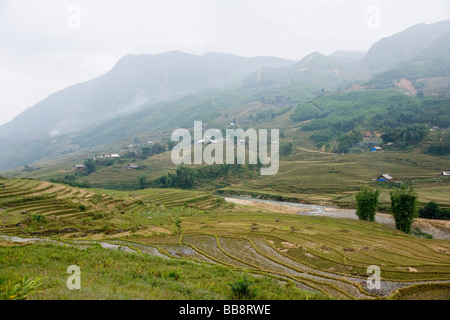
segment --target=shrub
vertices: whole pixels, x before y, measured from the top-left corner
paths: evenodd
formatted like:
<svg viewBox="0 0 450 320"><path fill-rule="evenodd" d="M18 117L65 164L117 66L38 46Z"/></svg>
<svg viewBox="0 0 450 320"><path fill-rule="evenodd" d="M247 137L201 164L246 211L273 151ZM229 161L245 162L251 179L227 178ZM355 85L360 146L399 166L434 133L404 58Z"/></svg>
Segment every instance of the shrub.
<svg viewBox="0 0 450 320"><path fill-rule="evenodd" d="M92 203L97 204L102 202L103 200L103 198L101 194L96 194L94 195L93 195L91 199Z"/></svg>
<svg viewBox="0 0 450 320"><path fill-rule="evenodd" d="M417 209L417 195L414 191L413 187L408 188L403 185L402 187L390 192L391 204L391 209L395 220L396 228L406 233L411 233L411 228L414 218L418 216Z"/></svg>
<svg viewBox="0 0 450 320"><path fill-rule="evenodd" d="M375 221L375 216L378 205L378 201L380 193L379 189L374 190L366 187L362 187L359 193L355 195L356 201L356 208L357 206L356 213L360 220L364 220Z"/></svg>
<svg viewBox="0 0 450 320"><path fill-rule="evenodd" d="M419 210L419 214L421 218L431 219L435 219L450 220L450 210L441 209L435 202L429 202L427 205Z"/></svg>
<svg viewBox="0 0 450 320"><path fill-rule="evenodd" d="M440 214L440 209L438 205L434 202L429 202L426 206L420 209L419 212L420 217L424 218L433 219L437 219L437 215L438 217Z"/></svg>
<svg viewBox="0 0 450 320"><path fill-rule="evenodd" d="M176 271L171 271L168 273L168 277L174 280L179 280L181 277L181 272L178 270L174 270Z"/></svg>
<svg viewBox="0 0 450 320"><path fill-rule="evenodd" d="M173 221L173 232L176 234L180 234L182 231L182 222L180 218L178 217L176 217Z"/></svg>
<svg viewBox="0 0 450 320"><path fill-rule="evenodd" d="M36 222L37 223L44 222L45 218L45 216L44 215L36 214L32 214L31 217L32 221Z"/></svg>
<svg viewBox="0 0 450 320"><path fill-rule="evenodd" d="M236 282L232 284L227 284L230 286L231 290L231 295L233 299L251 299L255 298L258 292L258 288L249 288L253 285L254 281L249 279L248 279L247 275L244 275L243 278Z"/></svg>

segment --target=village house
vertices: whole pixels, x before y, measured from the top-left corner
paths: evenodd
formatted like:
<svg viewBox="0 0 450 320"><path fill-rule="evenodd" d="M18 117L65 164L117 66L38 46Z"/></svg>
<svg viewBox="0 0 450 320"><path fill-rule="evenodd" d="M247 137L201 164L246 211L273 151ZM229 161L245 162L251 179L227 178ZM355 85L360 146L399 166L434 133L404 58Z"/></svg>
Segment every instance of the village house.
<svg viewBox="0 0 450 320"><path fill-rule="evenodd" d="M376 180L380 182L388 182L394 179L393 178L393 177L388 174L383 174L378 177L377 178Z"/></svg>
<svg viewBox="0 0 450 320"><path fill-rule="evenodd" d="M128 164L126 168L128 170L132 170L139 169L139 166L135 164Z"/></svg>
<svg viewBox="0 0 450 320"><path fill-rule="evenodd" d="M374 147L369 150L372 152L380 152L384 150L380 147Z"/></svg>
<svg viewBox="0 0 450 320"><path fill-rule="evenodd" d="M85 171L86 169L86 167L84 165L80 164L75 164L74 166L73 164L72 170L77 171Z"/></svg>
<svg viewBox="0 0 450 320"><path fill-rule="evenodd" d="M450 171L443 171L442 174L444 176L450 176Z"/></svg>

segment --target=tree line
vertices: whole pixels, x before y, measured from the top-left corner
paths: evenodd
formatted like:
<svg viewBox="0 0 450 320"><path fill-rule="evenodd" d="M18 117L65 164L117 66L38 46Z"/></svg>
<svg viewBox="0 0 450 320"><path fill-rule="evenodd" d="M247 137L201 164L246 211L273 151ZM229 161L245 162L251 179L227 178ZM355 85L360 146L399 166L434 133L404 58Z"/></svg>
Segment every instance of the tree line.
<svg viewBox="0 0 450 320"><path fill-rule="evenodd" d="M397 229L406 233L411 233L411 228L415 218L419 217L433 219L450 219L450 210L440 209L436 203L432 202L429 203L418 211L418 196L413 187L407 187L405 184L400 187L390 192L390 210L393 215ZM356 214L360 220L375 221L375 216L379 201L380 190L376 188L365 187L361 187L360 191L355 195L356 203Z"/></svg>

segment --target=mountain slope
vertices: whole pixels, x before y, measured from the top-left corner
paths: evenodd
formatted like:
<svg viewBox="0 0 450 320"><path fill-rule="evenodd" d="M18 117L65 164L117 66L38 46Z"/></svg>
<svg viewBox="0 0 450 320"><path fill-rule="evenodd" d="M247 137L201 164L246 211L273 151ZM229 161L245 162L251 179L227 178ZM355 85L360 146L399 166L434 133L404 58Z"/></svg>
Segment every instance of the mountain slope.
<svg viewBox="0 0 450 320"><path fill-rule="evenodd" d="M448 56L448 50L443 50L443 48L448 48L448 42L443 41L450 31L450 19L432 24L418 24L392 36L382 39L373 45L363 60L364 64L371 70L375 72L380 72L401 62L410 60L419 55L423 54L435 56Z"/></svg>
<svg viewBox="0 0 450 320"><path fill-rule="evenodd" d="M0 139L11 136L25 138L46 138L71 133L85 129L92 125L131 111L143 105L150 105L156 102L185 95L206 89L223 86L241 76L258 69L266 67L280 67L293 63L286 60L268 57L246 58L223 54L210 53L202 56L196 56L180 52L171 52L154 56L150 55L128 55L119 60L113 69L101 76L92 80L72 86L56 93L27 110L10 122L0 127Z"/></svg>
<svg viewBox="0 0 450 320"><path fill-rule="evenodd" d="M308 55L298 62L292 65L283 68L259 70L251 74L243 80L243 86L247 88L257 88L278 87L288 85L294 82L302 82L315 85L334 90L342 83L368 77L369 73L368 69L361 65L360 60L352 57L352 54L340 53L336 53L328 56L315 52Z"/></svg>

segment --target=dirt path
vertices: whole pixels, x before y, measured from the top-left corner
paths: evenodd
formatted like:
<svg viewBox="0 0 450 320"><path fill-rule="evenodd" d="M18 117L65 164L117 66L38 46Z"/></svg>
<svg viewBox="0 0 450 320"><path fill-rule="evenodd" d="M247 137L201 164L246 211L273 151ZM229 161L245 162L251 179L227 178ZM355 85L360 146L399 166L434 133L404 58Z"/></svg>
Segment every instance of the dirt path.
<svg viewBox="0 0 450 320"><path fill-rule="evenodd" d="M335 153L331 153L322 151L315 150L311 150L299 147L297 147L297 149L308 152L314 153L318 153L330 155L336 155Z"/></svg>
<svg viewBox="0 0 450 320"><path fill-rule="evenodd" d="M254 107L252 107L244 111L237 115L240 116L244 114L247 113L252 110L255 109L256 109L263 105L264 104L260 103Z"/></svg>

